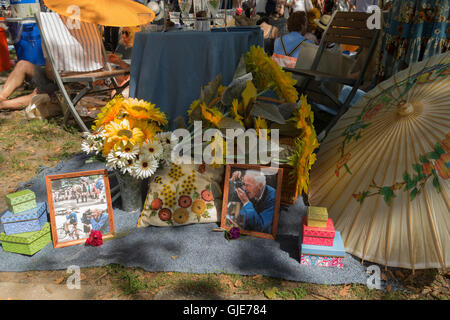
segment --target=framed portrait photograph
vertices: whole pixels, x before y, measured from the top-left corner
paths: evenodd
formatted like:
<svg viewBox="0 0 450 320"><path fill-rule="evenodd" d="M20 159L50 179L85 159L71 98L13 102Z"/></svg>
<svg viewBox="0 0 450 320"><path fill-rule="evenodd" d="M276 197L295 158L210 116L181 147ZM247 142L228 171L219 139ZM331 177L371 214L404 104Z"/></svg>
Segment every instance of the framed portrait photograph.
<svg viewBox="0 0 450 320"><path fill-rule="evenodd" d="M221 227L228 230L232 227L239 227L240 233L274 240L276 236L280 204L283 169L279 168L256 165L232 164L226 166L225 175L224 192L221 221Z"/></svg>
<svg viewBox="0 0 450 320"><path fill-rule="evenodd" d="M106 168L102 170L98 170L51 175L46 176L46 182L49 211L53 244L55 248L69 246L84 243L89 236L92 230L97 230L101 232L103 239L115 236L114 224L109 182Z"/></svg>

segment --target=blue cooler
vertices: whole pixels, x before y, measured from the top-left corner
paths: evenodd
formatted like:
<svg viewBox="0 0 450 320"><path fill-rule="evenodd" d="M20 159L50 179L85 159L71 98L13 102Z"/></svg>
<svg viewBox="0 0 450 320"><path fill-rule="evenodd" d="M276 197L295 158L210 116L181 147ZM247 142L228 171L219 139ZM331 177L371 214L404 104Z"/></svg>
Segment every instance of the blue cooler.
<svg viewBox="0 0 450 320"><path fill-rule="evenodd" d="M18 42L14 44L17 55L17 60L26 60L34 64L39 65L45 65L45 60L42 49L41 43L41 39L39 31L36 23L26 23L28 24L23 24L22 33L20 38Z"/></svg>
<svg viewBox="0 0 450 320"><path fill-rule="evenodd" d="M28 23L24 22L19 22L9 23L10 32L14 41L14 45L17 55L17 60L26 60L37 65L45 65L45 61L41 44L41 37L36 23ZM15 10L11 11L15 14L15 18L21 18L25 19L29 17L33 17L35 13L39 12L39 0L10 0L11 7Z"/></svg>

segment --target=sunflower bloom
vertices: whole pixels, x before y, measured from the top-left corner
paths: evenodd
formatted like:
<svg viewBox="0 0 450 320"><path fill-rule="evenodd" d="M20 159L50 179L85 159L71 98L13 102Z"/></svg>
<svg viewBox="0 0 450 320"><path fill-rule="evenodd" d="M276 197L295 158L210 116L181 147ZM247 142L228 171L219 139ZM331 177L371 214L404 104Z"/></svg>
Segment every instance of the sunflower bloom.
<svg viewBox="0 0 450 320"><path fill-rule="evenodd" d="M141 129L136 127L132 127L127 119L122 120L115 120L109 123L105 127L105 147L113 145L114 150L117 150L121 145L125 146L129 143L133 145L141 143L144 139L144 135ZM110 150L104 150L104 154L108 154Z"/></svg>
<svg viewBox="0 0 450 320"><path fill-rule="evenodd" d="M110 101L102 108L100 113L97 116L97 118L94 122L95 126L93 128L94 132L95 131L103 125L108 123L114 120L119 114L122 110L122 104L124 100L124 98L120 95L118 95Z"/></svg>
<svg viewBox="0 0 450 320"><path fill-rule="evenodd" d="M164 113L159 110L160 109L155 108L155 105L145 101L132 98L127 98L129 99L124 100L123 105L125 110L128 115L137 120L147 120L154 121L161 125L167 124L167 120Z"/></svg>
<svg viewBox="0 0 450 320"><path fill-rule="evenodd" d="M224 116L223 115L216 107L210 108L207 107L205 103L200 104L201 109L201 113L203 118L207 121L217 126Z"/></svg>
<svg viewBox="0 0 450 320"><path fill-rule="evenodd" d="M252 46L245 58L246 67L248 71L252 72L255 84L258 90L261 91L270 88L276 93L278 97L288 103L295 103L298 99L298 93L294 86L297 82L294 78L293 80L291 73L285 72L282 69L278 64L267 55L261 47Z"/></svg>
<svg viewBox="0 0 450 320"><path fill-rule="evenodd" d="M243 121L244 117L239 114L240 106L238 99L234 99L232 103L232 105L231 112L235 120L239 122L243 127L244 125Z"/></svg>
<svg viewBox="0 0 450 320"><path fill-rule="evenodd" d="M260 134L260 130L263 129L267 130L266 132L267 134L271 131L269 130L268 129L268 125L266 120L258 116L255 120L255 130L258 136L262 136Z"/></svg>

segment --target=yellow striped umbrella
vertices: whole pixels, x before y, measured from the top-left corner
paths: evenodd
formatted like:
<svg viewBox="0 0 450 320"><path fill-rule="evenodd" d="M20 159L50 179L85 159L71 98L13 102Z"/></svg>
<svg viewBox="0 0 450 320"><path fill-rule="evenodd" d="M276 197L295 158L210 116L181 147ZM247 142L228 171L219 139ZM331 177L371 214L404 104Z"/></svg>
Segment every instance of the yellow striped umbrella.
<svg viewBox="0 0 450 320"><path fill-rule="evenodd" d="M345 113L323 142L317 155L318 160L311 170L309 199L311 205L327 207L337 230L341 231L347 251L362 259L389 266L413 269L436 268L446 268L450 266L450 70L450 52L415 64L378 85Z"/></svg>
<svg viewBox="0 0 450 320"><path fill-rule="evenodd" d="M118 27L135 26L146 24L151 22L155 17L155 13L144 5L131 0L48 0L44 0L44 3L47 7L61 15L82 21L107 26L114 26Z"/></svg>

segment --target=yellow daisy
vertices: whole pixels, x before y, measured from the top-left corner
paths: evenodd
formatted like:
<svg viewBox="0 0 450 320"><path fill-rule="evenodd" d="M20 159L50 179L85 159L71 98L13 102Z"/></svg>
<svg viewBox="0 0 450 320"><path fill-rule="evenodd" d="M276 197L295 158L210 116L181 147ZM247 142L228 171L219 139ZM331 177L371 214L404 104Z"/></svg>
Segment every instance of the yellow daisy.
<svg viewBox="0 0 450 320"><path fill-rule="evenodd" d="M211 108L208 108L205 103L201 103L200 108L201 106L201 109L202 117L207 121L217 126L222 119L223 118L223 114L215 107Z"/></svg>
<svg viewBox="0 0 450 320"><path fill-rule="evenodd" d="M132 127L127 119L119 120L116 119L105 126L105 149L107 144L109 148L113 142L113 147L116 151L121 144L125 146L129 143L133 145L140 143L144 140L144 135L141 129L136 127ZM104 153L108 154L110 150L105 150L104 149Z"/></svg>
<svg viewBox="0 0 450 320"><path fill-rule="evenodd" d="M155 108L155 105L150 103L143 100L139 100L134 98L128 98L123 101L124 107L128 115L137 120L149 120L154 121L161 125L167 124L167 120L164 113L159 110L160 109Z"/></svg>

